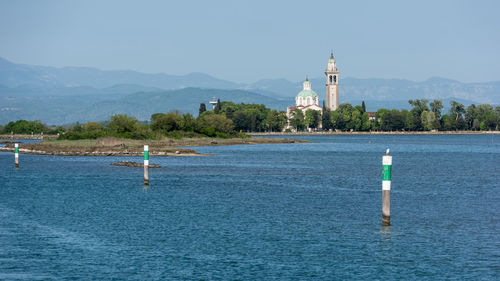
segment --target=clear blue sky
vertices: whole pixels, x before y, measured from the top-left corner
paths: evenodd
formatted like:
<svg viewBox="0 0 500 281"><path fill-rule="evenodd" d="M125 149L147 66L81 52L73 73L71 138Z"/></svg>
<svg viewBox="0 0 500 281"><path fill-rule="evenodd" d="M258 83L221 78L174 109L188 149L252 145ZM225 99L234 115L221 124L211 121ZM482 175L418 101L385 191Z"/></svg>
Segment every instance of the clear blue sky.
<svg viewBox="0 0 500 281"><path fill-rule="evenodd" d="M0 56L19 63L53 66L88 66L103 69L126 69L152 73L184 74L192 72L202 72L224 79L240 82L251 82L265 78L283 78L293 81L303 80L304 76L321 77L332 49L342 76L365 78L400 78L421 81L435 75L467 82L500 80L500 1L263 1L257 0L245 1L48 1L0 0Z"/></svg>

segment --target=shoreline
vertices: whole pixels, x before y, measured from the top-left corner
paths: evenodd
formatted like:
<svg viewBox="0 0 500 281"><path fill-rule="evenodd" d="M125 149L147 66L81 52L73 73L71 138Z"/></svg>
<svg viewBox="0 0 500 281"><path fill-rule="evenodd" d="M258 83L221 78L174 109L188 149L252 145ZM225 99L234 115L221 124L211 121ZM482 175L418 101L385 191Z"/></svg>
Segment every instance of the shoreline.
<svg viewBox="0 0 500 281"><path fill-rule="evenodd" d="M426 131L401 131L383 132L379 132L374 131L370 132L272 132L252 133L248 133L249 135L254 136L317 136L322 135L326 136L345 135L500 135L500 131L438 131L434 132Z"/></svg>
<svg viewBox="0 0 500 281"><path fill-rule="evenodd" d="M11 136L10 134L2 134L4 135L0 135L0 140L6 141L21 140L42 140L42 137L39 135L32 135L34 136L27 134L15 134ZM56 135L44 135L43 139L46 140L55 140L59 137Z"/></svg>
<svg viewBox="0 0 500 281"><path fill-rule="evenodd" d="M20 154L67 156L143 156L143 145L149 145L149 156L172 157L181 157L210 156L215 154L202 154L192 149L182 148L181 147L213 146L226 145L272 144L279 143L306 143L309 141L284 138L240 138L224 139L202 138L189 138L177 140L173 139L167 139L151 141L146 141L126 139L106 138L91 140L80 140L70 141L66 140L58 141L45 141L37 143L21 143L19 150ZM9 143L3 147L0 147L0 152L14 152L13 143Z"/></svg>

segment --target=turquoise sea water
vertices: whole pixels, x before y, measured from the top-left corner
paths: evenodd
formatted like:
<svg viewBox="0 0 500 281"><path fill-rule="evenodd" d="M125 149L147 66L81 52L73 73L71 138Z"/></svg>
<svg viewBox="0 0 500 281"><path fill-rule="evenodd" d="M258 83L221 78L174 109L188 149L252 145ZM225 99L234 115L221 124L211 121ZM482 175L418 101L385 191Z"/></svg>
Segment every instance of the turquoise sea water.
<svg viewBox="0 0 500 281"><path fill-rule="evenodd" d="M484 135L483 136L332 136L302 137L315 143L206 147L195 148L199 152L217 154L209 157L151 157L150 162L160 164L165 168L150 169L150 187L144 188L141 168L117 167L108 164L121 160L143 161L140 157L68 157L20 155L20 169L14 169L13 153L0 153L0 279L42 280L53 279L92 279L237 280L334 280L423 279L498 280L500 276L500 136ZM389 146L393 160L391 202L391 227L381 227L381 159Z"/></svg>

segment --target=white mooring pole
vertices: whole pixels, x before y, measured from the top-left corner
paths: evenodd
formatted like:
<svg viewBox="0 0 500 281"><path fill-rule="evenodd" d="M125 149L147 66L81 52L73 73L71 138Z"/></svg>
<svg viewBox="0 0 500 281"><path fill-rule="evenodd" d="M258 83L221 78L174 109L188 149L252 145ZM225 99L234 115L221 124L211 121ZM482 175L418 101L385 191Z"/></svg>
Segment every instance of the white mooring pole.
<svg viewBox="0 0 500 281"><path fill-rule="evenodd" d="M144 185L149 185L149 149L148 145L144 145Z"/></svg>
<svg viewBox="0 0 500 281"><path fill-rule="evenodd" d="M15 155L15 167L18 168L19 168L19 147L18 143L15 143L15 151L14 149Z"/></svg>
<svg viewBox="0 0 500 281"><path fill-rule="evenodd" d="M391 180L392 160L392 156L389 156L389 149L387 149L386 153L383 157L383 161L382 162L383 166L382 185L382 226L390 226L390 198Z"/></svg>

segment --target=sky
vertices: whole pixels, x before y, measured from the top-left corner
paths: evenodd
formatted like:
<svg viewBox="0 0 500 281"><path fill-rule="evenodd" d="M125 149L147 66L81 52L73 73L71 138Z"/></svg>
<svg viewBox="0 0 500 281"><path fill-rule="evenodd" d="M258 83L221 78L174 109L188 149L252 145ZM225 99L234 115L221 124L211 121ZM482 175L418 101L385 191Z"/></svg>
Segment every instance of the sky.
<svg viewBox="0 0 500 281"><path fill-rule="evenodd" d="M332 1L263 1L259 0L243 1L132 1L120 0L50 1L0 0L0 57L19 63L61 67L68 66L85 66L108 70L132 70L150 73L163 73L181 75L193 72L202 72L222 79L248 83L263 79L283 78L292 81L302 81L305 76L322 77L332 49L342 77L400 79L420 81L436 76L468 82L500 81L500 1Z"/></svg>

